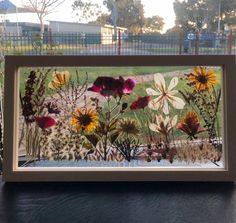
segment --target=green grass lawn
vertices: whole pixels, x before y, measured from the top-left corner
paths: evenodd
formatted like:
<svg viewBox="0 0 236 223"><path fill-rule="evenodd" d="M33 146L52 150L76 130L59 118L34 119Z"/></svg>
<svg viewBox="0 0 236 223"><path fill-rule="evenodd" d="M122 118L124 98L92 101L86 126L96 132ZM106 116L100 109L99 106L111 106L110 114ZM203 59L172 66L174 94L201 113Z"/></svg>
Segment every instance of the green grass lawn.
<svg viewBox="0 0 236 223"><path fill-rule="evenodd" d="M126 76L141 75L159 73L163 73L167 72L176 71L177 76L182 72L178 72L191 68L189 67L177 67L171 66L173 67L82 67L77 69L81 78L82 83L85 79L86 71L88 75L88 83L92 83L99 76ZM127 111L119 118L128 118L137 119L140 125L140 129L142 134L147 135L148 131L147 122L147 117L154 119L155 115L163 114L159 109L159 111L155 111L145 107L145 112L141 109L142 110L133 111L128 107ZM149 87L155 89L154 82L152 81L137 84L134 89L131 95L124 97L123 101L127 102L129 106L132 102L136 100L138 96L143 96L147 95L146 90ZM178 115L178 123L183 117L187 111L193 111L193 109L190 105L186 104L183 110L178 110L174 109L170 104L170 117L173 117L174 115ZM25 85L25 80L29 73L30 69L23 68L21 71L20 88L23 93ZM182 91L187 88L186 81L179 79L179 83L175 89L181 89ZM219 114L218 119L220 132L222 129L222 104L219 110ZM76 68L66 68L71 74L72 80L75 79ZM183 136L183 133L176 129L172 133L177 137ZM167 87L168 86L172 77L166 76L165 78ZM53 78L49 75L46 82L48 82ZM218 77L219 81L217 88L221 87L220 86L220 76ZM220 68L215 71L220 74ZM63 67L57 70L65 70ZM176 96L181 97L180 92ZM106 109L106 103L102 106ZM203 121L201 121L201 125L204 125ZM195 108L195 109L198 114L197 108ZM154 99L157 96L153 96Z"/></svg>
<svg viewBox="0 0 236 223"><path fill-rule="evenodd" d="M160 54L165 53L174 54L172 53L176 54L174 53L179 52L179 48L177 47L178 48L173 47L175 48L163 48L157 47L159 48L144 49L147 51L151 53Z"/></svg>
<svg viewBox="0 0 236 223"><path fill-rule="evenodd" d="M138 67L84 67L76 68L72 67L66 68L57 68L57 70L67 70L70 72L72 80L76 78L75 74L77 69L79 74L82 84L85 79L86 75L87 72L88 76L88 83L91 83L95 81L97 77L102 76L122 76L141 75L159 73L169 72L188 69L189 67L184 66L180 67L175 66L163 67L145 67L142 66ZM20 72L21 77L20 78L20 88L22 92L24 90L25 82L28 76L31 69L29 68L22 68ZM51 75L48 75L47 80L47 84L52 79ZM54 69L56 68L52 68L52 72Z"/></svg>

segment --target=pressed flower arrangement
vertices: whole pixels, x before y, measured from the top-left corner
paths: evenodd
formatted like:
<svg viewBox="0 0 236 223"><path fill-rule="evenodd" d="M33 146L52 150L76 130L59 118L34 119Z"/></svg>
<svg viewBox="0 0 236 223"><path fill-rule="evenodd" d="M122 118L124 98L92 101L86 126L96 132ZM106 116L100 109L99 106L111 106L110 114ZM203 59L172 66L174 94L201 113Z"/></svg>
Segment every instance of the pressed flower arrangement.
<svg viewBox="0 0 236 223"><path fill-rule="evenodd" d="M138 166L147 165L157 166L194 165L200 166L206 163L211 166L223 166L222 157L222 110L221 87L221 67L213 67L195 66L164 73L156 73L157 67L151 69L147 67L149 72L145 74L145 67L142 67L144 74L137 75L129 73L134 69L128 66L128 72L120 76L119 71L116 75L117 67L113 67L113 75L104 75L96 68L90 73L84 68L72 68L66 69L56 68L46 69L42 68L22 70L26 79L20 87L20 135L18 144L21 155L27 155L26 165L32 166L36 163L56 160L61 162L71 160L86 166L92 165L103 166L108 162L115 166L122 164L134 163ZM102 72L108 73L109 68L103 67Z"/></svg>
<svg viewBox="0 0 236 223"><path fill-rule="evenodd" d="M21 180L116 180L231 180L235 179L234 157L236 156L234 131L236 121L233 116L236 112L236 107L232 100L235 96L234 87L236 80L234 73L236 69L234 56L151 56L103 57L99 56L89 57L71 57L67 56L57 57L6 57L5 94L8 100L4 100L4 122L4 147L9 149L4 149L4 179L8 181Z"/></svg>

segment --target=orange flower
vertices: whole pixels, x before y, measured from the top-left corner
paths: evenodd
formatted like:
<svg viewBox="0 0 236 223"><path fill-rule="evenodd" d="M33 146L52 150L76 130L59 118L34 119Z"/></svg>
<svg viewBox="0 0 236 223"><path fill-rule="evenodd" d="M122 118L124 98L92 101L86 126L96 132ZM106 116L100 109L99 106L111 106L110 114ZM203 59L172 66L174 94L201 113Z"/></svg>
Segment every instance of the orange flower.
<svg viewBox="0 0 236 223"><path fill-rule="evenodd" d="M194 112L187 112L185 116L182 120L177 126L177 128L186 133L190 139L190 140L198 138L195 135L200 133L206 130L200 127L200 123L197 114Z"/></svg>
<svg viewBox="0 0 236 223"><path fill-rule="evenodd" d="M196 67L195 69L194 67L194 72L187 75L189 80L195 85L196 89L199 90L204 90L202 91L209 89L209 88L217 83L216 76L216 75L213 70L208 70L204 67Z"/></svg>
<svg viewBox="0 0 236 223"><path fill-rule="evenodd" d="M83 130L86 134L88 134L92 133L99 125L99 123L98 118L99 118L98 114L95 110L91 109L86 109L88 108L83 109L77 108L75 112L72 114L72 118L71 122L72 126L76 127L77 131Z"/></svg>

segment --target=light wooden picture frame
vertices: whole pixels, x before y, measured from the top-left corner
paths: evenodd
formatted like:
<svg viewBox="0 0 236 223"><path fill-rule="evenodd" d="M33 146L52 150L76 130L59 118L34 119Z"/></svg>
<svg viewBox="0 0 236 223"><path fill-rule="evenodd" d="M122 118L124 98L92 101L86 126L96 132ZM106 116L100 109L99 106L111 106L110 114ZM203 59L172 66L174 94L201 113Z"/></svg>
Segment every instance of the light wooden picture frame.
<svg viewBox="0 0 236 223"><path fill-rule="evenodd" d="M235 132L236 120L235 116L236 112L236 102L235 104L236 92L235 86L236 80L236 57L231 55L195 56L184 55L180 56L6 56L5 63L5 74L4 107L4 150L3 173L3 180L7 182L32 181L236 181L236 167L235 163L236 153L236 136ZM18 167L18 150L20 102L20 97L19 93L20 89L20 68L26 67L30 68L45 67L142 67L147 67L189 66L194 67L200 66L203 67L220 67L222 71L221 84L222 92L221 96L222 102L222 120L223 124L222 131L222 136L223 140L222 145L223 149L222 158L224 164L222 168L181 168L171 167L165 168L153 166L143 167L51 167Z"/></svg>

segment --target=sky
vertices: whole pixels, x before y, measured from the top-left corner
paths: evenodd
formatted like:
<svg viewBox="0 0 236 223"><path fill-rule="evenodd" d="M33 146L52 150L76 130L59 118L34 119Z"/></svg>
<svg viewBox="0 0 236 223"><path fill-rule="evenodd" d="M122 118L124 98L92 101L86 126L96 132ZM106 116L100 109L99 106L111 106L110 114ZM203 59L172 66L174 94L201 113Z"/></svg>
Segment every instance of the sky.
<svg viewBox="0 0 236 223"><path fill-rule="evenodd" d="M164 19L165 24L163 32L170 28L174 26L175 16L173 8L173 4L174 0L141 0L144 6L145 16L148 17L155 15L158 15L164 18ZM70 22L78 22L78 18L72 13L72 9L71 6L74 0L66 0L63 4L58 7L54 12L46 17L46 20L67 21ZM37 23L39 22L36 15L31 13L25 13L23 14L18 14L18 16L14 15L8 15L4 18L8 19L13 22L18 20L20 22L33 22ZM18 7L22 5L22 0L9 0ZM93 0L98 2L102 2L102 0ZM3 18L2 16L1 21Z"/></svg>

